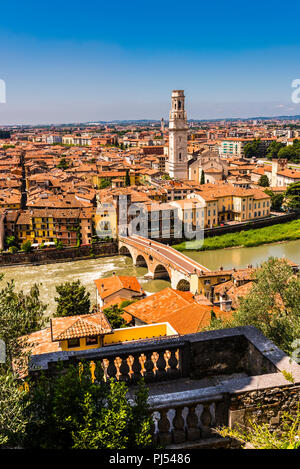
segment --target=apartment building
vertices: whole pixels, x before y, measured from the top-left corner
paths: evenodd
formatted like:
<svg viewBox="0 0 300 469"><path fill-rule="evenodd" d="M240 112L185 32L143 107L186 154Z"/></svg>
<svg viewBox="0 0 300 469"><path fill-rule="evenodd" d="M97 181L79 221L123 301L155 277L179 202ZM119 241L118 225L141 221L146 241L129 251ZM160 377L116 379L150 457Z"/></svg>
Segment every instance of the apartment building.
<svg viewBox="0 0 300 469"><path fill-rule="evenodd" d="M254 138L228 138L220 142L219 149L219 153L221 157L236 157L240 158L244 156L244 146L248 143L253 142ZM277 138L260 138L260 145L266 148Z"/></svg>
<svg viewBox="0 0 300 469"><path fill-rule="evenodd" d="M41 244L51 245L60 240L64 246L75 246L79 244L90 244L92 237L92 214L91 209L36 209L21 212L16 223L16 235L17 239L20 244L29 240L32 244L37 246Z"/></svg>
<svg viewBox="0 0 300 469"><path fill-rule="evenodd" d="M211 228L220 224L233 221L240 222L262 218L270 215L271 199L265 192L259 189L244 189L228 184L215 186L211 185L201 185L202 189L198 190L187 196L186 203L191 199L194 203L197 198L203 208L204 228ZM194 225L199 225L199 219L200 211L194 220Z"/></svg>

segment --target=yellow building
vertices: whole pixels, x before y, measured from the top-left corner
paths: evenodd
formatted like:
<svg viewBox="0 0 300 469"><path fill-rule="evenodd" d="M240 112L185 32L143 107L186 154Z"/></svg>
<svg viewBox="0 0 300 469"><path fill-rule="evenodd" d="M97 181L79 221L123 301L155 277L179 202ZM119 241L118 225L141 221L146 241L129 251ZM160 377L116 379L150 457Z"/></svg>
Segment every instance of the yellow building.
<svg viewBox="0 0 300 469"><path fill-rule="evenodd" d="M92 214L95 232L98 237L102 238L106 237L110 237L116 240L118 231L117 230L117 208L112 198L109 200L102 201L97 195L97 207L96 212Z"/></svg>
<svg viewBox="0 0 300 469"><path fill-rule="evenodd" d="M203 295L210 299L211 286L225 282L231 279L233 271L232 269L226 270L221 269L217 271L208 271L192 274L190 278L190 291L194 293L199 293L197 294Z"/></svg>
<svg viewBox="0 0 300 469"><path fill-rule="evenodd" d="M104 314L100 312L90 314L56 318L51 319L50 323L50 327L33 333L25 337L27 343L30 348L31 355L37 355L54 352L71 351L90 350L130 341L151 339L161 337L178 335L168 322L117 329L113 330Z"/></svg>
<svg viewBox="0 0 300 469"><path fill-rule="evenodd" d="M236 187L230 184L209 184L201 186L201 189L189 194L185 200L181 201L182 207L191 200L194 202L197 198L204 208L204 228L210 228L231 221L243 222L249 220L253 220L265 217L270 215L271 201L271 197L262 190L258 189L244 189ZM195 225L197 220L194 220Z"/></svg>

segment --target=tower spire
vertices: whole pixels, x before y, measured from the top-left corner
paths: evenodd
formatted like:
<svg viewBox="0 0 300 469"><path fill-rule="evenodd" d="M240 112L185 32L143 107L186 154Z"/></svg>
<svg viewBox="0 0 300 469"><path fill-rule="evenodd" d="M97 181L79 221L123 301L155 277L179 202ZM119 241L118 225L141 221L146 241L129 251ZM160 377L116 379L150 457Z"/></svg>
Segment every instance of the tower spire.
<svg viewBox="0 0 300 469"><path fill-rule="evenodd" d="M171 105L169 124L169 147L168 170L170 176L179 179L188 179L187 149L187 135L188 131L187 116L185 110L185 98L183 90L172 90Z"/></svg>

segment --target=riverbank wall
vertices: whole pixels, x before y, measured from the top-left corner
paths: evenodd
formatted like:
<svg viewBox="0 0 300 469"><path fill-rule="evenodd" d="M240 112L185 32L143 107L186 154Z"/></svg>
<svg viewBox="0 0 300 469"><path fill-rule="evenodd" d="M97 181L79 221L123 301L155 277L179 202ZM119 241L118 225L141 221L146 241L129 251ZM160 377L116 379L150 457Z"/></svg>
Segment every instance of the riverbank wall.
<svg viewBox="0 0 300 469"><path fill-rule="evenodd" d="M204 230L204 237L211 237L231 233L261 228L277 224L286 223L293 220L300 218L300 213L289 213L281 215L270 217L248 222L229 225Z"/></svg>
<svg viewBox="0 0 300 469"><path fill-rule="evenodd" d="M300 213L292 213L284 214L246 222L226 225L213 228L204 228L204 238L219 236L224 234L250 230L257 229L273 225L285 223L295 220L300 218ZM189 241L189 239L169 238L161 238L154 240L163 244L176 245L181 243L185 241ZM194 241L191 238L190 241Z"/></svg>
<svg viewBox="0 0 300 469"><path fill-rule="evenodd" d="M80 260L118 255L118 244L115 240L111 242L99 243L77 247L66 247L62 249L43 249L30 252L6 253L1 253L0 258L0 266L27 265L32 265L47 264Z"/></svg>

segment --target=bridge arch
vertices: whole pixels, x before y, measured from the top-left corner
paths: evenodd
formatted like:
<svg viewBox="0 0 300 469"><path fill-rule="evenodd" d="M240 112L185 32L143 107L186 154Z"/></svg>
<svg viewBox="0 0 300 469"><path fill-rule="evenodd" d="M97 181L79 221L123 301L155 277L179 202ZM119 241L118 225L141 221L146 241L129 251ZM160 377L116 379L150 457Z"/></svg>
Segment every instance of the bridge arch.
<svg viewBox="0 0 300 469"><path fill-rule="evenodd" d="M153 277L153 279L163 279L171 281L171 276L166 268L161 264L157 264L154 270Z"/></svg>
<svg viewBox="0 0 300 469"><path fill-rule="evenodd" d="M190 291L190 282L189 282L185 279L181 279L177 284L176 289L182 291Z"/></svg>
<svg viewBox="0 0 300 469"><path fill-rule="evenodd" d="M120 255L123 255L132 257L132 255L130 251L127 247L123 245L123 246L120 247L119 252Z"/></svg>
<svg viewBox="0 0 300 469"><path fill-rule="evenodd" d="M136 257L135 265L139 267L144 267L148 268L148 265L146 260L144 256L140 254Z"/></svg>

